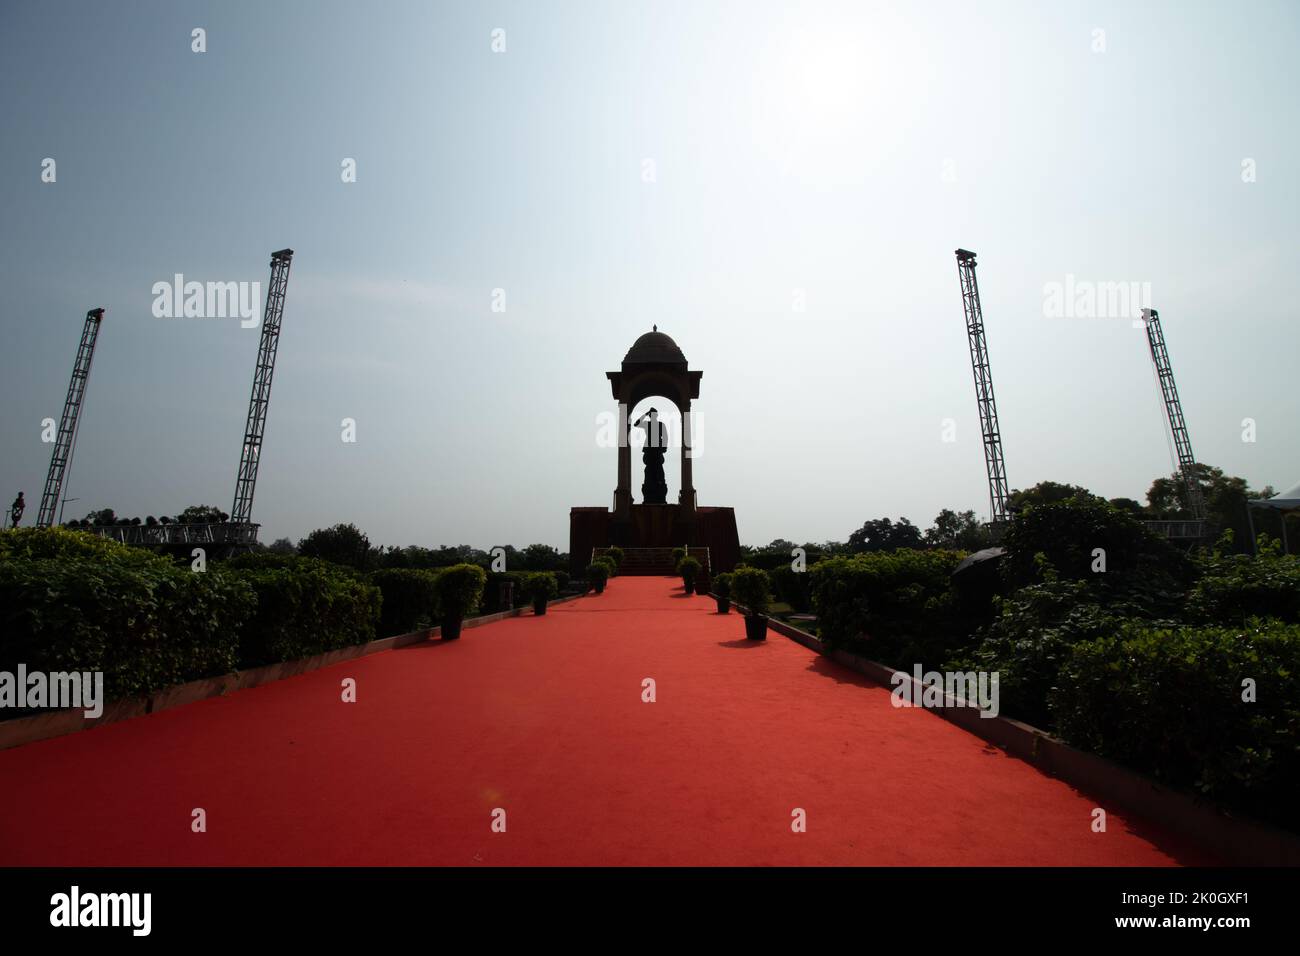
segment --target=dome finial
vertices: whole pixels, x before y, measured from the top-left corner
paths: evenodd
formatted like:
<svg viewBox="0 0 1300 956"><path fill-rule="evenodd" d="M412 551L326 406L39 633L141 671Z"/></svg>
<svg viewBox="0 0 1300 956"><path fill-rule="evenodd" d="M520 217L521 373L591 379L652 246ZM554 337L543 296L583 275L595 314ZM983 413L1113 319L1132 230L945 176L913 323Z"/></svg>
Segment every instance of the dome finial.
<svg viewBox="0 0 1300 956"><path fill-rule="evenodd" d="M653 324L655 325L652 325L652 331L658 332L657 331L657 324Z"/></svg>

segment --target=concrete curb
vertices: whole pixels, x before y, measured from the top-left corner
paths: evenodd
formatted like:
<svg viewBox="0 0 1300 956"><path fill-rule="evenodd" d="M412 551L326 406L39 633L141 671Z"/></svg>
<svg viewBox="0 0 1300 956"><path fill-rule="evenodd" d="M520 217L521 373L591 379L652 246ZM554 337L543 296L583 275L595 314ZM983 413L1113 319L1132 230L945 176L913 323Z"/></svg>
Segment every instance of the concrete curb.
<svg viewBox="0 0 1300 956"><path fill-rule="evenodd" d="M442 632L439 626L339 649L310 657L256 667L216 677L201 679L162 689L146 696L108 702L99 718L88 718L78 709L53 711L0 722L0 750L6 749L158 712L303 674L338 663L439 638ZM532 608L528 606L468 619L463 622L462 629L472 629L509 618L521 616ZM586 595L573 595L549 601L547 607L576 600Z"/></svg>
<svg viewBox="0 0 1300 956"><path fill-rule="evenodd" d="M975 707L954 706L929 709L936 715L985 740L1038 769L1093 796L1150 819L1234 866L1300 866L1300 836L1241 816L1233 816L1188 793L1165 786L1137 772L1071 746L1039 729L1007 717L982 717ZM907 683L916 685L912 675L842 650L830 650L817 637L770 616L768 628L887 688L898 686L893 675L900 674Z"/></svg>

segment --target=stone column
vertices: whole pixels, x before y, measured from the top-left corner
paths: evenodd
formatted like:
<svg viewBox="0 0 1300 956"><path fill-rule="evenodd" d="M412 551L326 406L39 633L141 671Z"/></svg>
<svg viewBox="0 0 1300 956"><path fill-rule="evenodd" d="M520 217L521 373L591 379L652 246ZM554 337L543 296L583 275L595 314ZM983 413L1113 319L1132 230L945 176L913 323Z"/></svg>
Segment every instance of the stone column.
<svg viewBox="0 0 1300 956"><path fill-rule="evenodd" d="M693 459L691 455L692 442L690 424L690 404L688 401L681 410L681 488L679 496L679 504L689 511L694 511L696 506L696 494L693 483Z"/></svg>
<svg viewBox="0 0 1300 956"><path fill-rule="evenodd" d="M620 442L618 450L617 483L614 498L614 510L616 517L630 518L632 467L630 437L630 424L628 420L628 408L625 402L619 401L619 428Z"/></svg>

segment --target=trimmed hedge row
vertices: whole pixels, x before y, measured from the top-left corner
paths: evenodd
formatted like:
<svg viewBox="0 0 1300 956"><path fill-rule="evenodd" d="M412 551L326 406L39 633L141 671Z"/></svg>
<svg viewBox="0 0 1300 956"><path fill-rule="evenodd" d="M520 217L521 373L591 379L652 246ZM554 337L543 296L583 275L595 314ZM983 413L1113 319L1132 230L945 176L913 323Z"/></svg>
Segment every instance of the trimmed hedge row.
<svg viewBox="0 0 1300 956"><path fill-rule="evenodd" d="M103 671L107 699L137 696L191 680L217 676L237 669L315 654L374 639L381 599L378 589L323 562L258 555L224 564L214 562L201 574L142 549L128 547L88 533L56 528L0 531L0 670L14 671L19 662L34 671Z"/></svg>
<svg viewBox="0 0 1300 956"><path fill-rule="evenodd" d="M253 589L257 598L255 611L239 634L240 665L247 667L306 657L374 640L381 607L381 596L377 588L349 576L335 573L318 566L306 565L296 568L236 571Z"/></svg>
<svg viewBox="0 0 1300 956"><path fill-rule="evenodd" d="M1295 829L1295 801L1300 785L1300 625L1254 619L1243 628L1217 626L1169 628L1129 622L1114 635L1076 644L1061 668L1058 682L1048 698L1061 735L1070 743L1151 774L1175 786L1192 788L1215 800ZM1245 700L1247 680L1254 682L1252 700Z"/></svg>
<svg viewBox="0 0 1300 956"><path fill-rule="evenodd" d="M806 572L822 639L833 647L859 647L877 661L910 668L913 663L938 664L945 658L948 650L964 641L966 633L950 583L951 574L965 554L953 551L900 549L892 552L874 552L830 558L817 563Z"/></svg>

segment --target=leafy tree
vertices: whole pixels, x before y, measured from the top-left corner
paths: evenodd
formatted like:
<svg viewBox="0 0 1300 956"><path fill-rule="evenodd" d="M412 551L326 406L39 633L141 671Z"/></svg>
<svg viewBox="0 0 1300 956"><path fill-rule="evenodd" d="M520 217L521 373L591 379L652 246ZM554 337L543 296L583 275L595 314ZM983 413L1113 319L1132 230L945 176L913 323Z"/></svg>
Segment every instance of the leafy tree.
<svg viewBox="0 0 1300 956"><path fill-rule="evenodd" d="M1144 514L1144 506L1139 502L1133 499L1125 497L1118 497L1110 499L1109 503L1119 510L1127 512L1136 516L1140 516Z"/></svg>
<svg viewBox="0 0 1300 956"><path fill-rule="evenodd" d="M1218 540L1226 530L1232 530L1236 549L1245 553L1251 550L1250 524L1247 515L1247 499L1270 497L1274 492L1270 486L1258 491L1252 489L1244 478L1226 475L1221 468L1198 462L1191 471L1205 501L1207 516L1207 539ZM1191 517L1185 506L1183 481L1179 473L1155 479L1147 493L1148 504L1153 517L1161 519L1185 519Z"/></svg>
<svg viewBox="0 0 1300 956"><path fill-rule="evenodd" d="M298 552L301 556L316 558L364 571L375 567L379 562L379 550L371 546L366 535L352 524L336 524L328 529L319 529L312 532L298 543Z"/></svg>
<svg viewBox="0 0 1300 956"><path fill-rule="evenodd" d="M117 517L112 507L104 509L90 512L86 517L86 521L93 525L116 525Z"/></svg>
<svg viewBox="0 0 1300 956"><path fill-rule="evenodd" d="M268 550L274 553L290 555L296 553L296 549L291 540L286 537L281 537L268 546Z"/></svg>
<svg viewBox="0 0 1300 956"><path fill-rule="evenodd" d="M1012 513L1021 511L1028 507L1062 502L1072 500L1099 502L1104 500L1083 487L1049 480L1040 482L1029 489L1011 491L1008 497L1008 508Z"/></svg>
<svg viewBox="0 0 1300 956"><path fill-rule="evenodd" d="M900 518L897 524L886 517L865 522L861 528L851 534L848 543L850 551L854 553L896 550L900 548L920 548L923 543L922 535L919 529L906 518Z"/></svg>
<svg viewBox="0 0 1300 956"><path fill-rule="evenodd" d="M525 547L520 556L522 569L527 571L540 572L562 570L566 564L564 557L554 548L548 545L537 543ZM508 563L507 568L515 567ZM509 563L509 554L507 550L507 560Z"/></svg>
<svg viewBox="0 0 1300 956"><path fill-rule="evenodd" d="M215 506L201 505L194 505L186 508L177 515L176 519L178 523L218 523L228 520L228 515Z"/></svg>
<svg viewBox="0 0 1300 956"><path fill-rule="evenodd" d="M925 532L924 540L927 546L940 549L974 551L990 546L991 538L972 510L958 513L944 508L934 520L934 525Z"/></svg>

